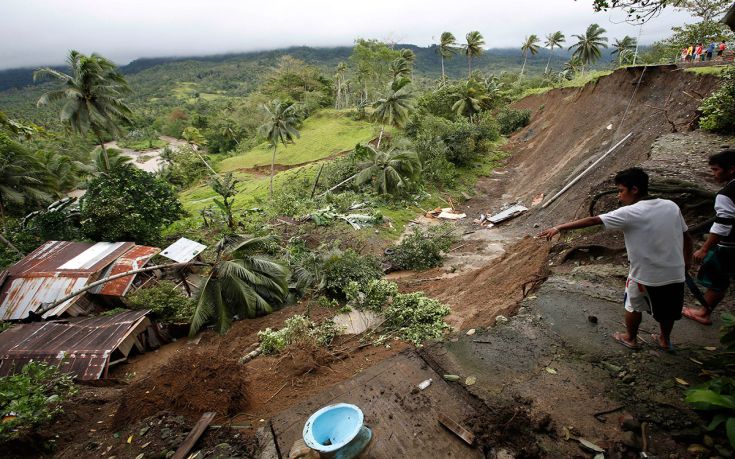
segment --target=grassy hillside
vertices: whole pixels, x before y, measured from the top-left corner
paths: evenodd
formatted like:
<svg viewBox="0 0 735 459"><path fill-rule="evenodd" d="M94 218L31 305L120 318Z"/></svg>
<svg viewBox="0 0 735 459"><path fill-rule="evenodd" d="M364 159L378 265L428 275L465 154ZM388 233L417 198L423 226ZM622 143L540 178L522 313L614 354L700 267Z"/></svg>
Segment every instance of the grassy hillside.
<svg viewBox="0 0 735 459"><path fill-rule="evenodd" d="M375 129L372 124L364 121L355 121L334 110L323 110L306 120L300 130L301 137L297 139L295 143L284 147L279 145L275 162L280 165L297 165L332 156L340 152L352 149L357 143L369 141L373 137ZM272 149L269 144L264 143L249 151L223 160L218 167L223 172L271 164Z"/></svg>

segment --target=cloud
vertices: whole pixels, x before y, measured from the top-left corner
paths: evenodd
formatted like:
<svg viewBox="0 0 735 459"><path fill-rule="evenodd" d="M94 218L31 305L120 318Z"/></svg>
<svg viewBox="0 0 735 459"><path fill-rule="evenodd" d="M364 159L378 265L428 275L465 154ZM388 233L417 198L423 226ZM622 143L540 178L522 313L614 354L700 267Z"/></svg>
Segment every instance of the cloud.
<svg viewBox="0 0 735 459"><path fill-rule="evenodd" d="M444 31L451 31L461 40L469 30L478 30L484 35L488 47L519 47L524 37L532 33L543 36L558 29L568 35L581 33L594 21L607 30L610 40L627 35L638 36L638 27L625 23L622 12L592 13L592 0L519 0L499 1L459 0L452 2L429 0L373 0L369 1L331 0L294 1L290 0L255 1L251 0L1 0L0 5L0 68L57 64L62 62L70 48L86 53L97 52L122 65L138 57L202 55L270 49L299 45L318 46L351 45L358 36L428 46ZM669 10L643 27L641 42L646 44L668 36L671 26L693 21L687 13Z"/></svg>

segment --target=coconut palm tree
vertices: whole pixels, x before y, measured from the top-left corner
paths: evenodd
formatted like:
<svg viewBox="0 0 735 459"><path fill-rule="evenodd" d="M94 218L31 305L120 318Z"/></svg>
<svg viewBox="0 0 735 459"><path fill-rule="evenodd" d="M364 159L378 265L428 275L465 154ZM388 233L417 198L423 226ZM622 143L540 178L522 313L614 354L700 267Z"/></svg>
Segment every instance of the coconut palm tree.
<svg viewBox="0 0 735 459"><path fill-rule="evenodd" d="M482 110L487 98L486 88L473 79L466 82L455 95L456 99L451 108L458 115L468 117L472 121L475 115Z"/></svg>
<svg viewBox="0 0 735 459"><path fill-rule="evenodd" d="M376 101L373 105L375 109L373 113L373 118L377 121L381 123L381 129L377 145L379 149L382 139L385 125L388 124L399 128L404 126L413 107L410 95L406 89L409 80L402 78L393 81L388 94L384 97Z"/></svg>
<svg viewBox="0 0 735 459"><path fill-rule="evenodd" d="M579 41L568 48L573 51L572 57L578 57L583 65L582 69L584 72L584 66L596 62L601 56L601 52L600 48L608 48L607 44L608 38L602 35L607 31L597 24L591 24L587 29L584 35L572 35Z"/></svg>
<svg viewBox="0 0 735 459"><path fill-rule="evenodd" d="M39 164L43 169L44 183L48 189L58 198L63 197L65 193L72 189L76 186L82 172L91 172L92 168L78 161L74 161L70 157L55 152L45 151L38 151L35 155Z"/></svg>
<svg viewBox="0 0 735 459"><path fill-rule="evenodd" d="M547 35L546 38L545 47L549 48L550 52L546 67L545 69L545 73L548 73L550 64L550 61L552 57L554 48L561 48L566 39L564 34L560 31L556 31Z"/></svg>
<svg viewBox="0 0 735 459"><path fill-rule="evenodd" d="M3 226L3 233L6 232L5 214L9 205L22 205L29 201L34 202L48 202L52 197L48 194L42 167L36 159L27 149L4 133L0 131L0 216Z"/></svg>
<svg viewBox="0 0 735 459"><path fill-rule="evenodd" d="M410 66L408 61L402 57L398 57L392 61L389 68L393 81L401 78L409 78L411 71Z"/></svg>
<svg viewBox="0 0 735 459"><path fill-rule="evenodd" d="M269 198L272 198L273 192L273 182L276 153L279 142L285 146L289 143L294 143L294 138L301 137L296 127L298 120L294 105L287 105L276 99L267 104L263 104L262 108L268 119L259 129L261 136L265 138L271 145L273 149L270 178L269 193Z"/></svg>
<svg viewBox="0 0 735 459"><path fill-rule="evenodd" d="M471 76L472 70L471 64L473 58L481 55L483 51L483 47L485 44L484 38L479 31L470 31L466 36L466 44L463 45L463 53L467 56L468 62L468 80Z"/></svg>
<svg viewBox="0 0 735 459"><path fill-rule="evenodd" d="M437 52L440 56L441 60L442 77L442 81L446 80L444 61L444 59L450 59L453 55L457 53L457 44L455 36L450 32L443 32L440 37L440 42L437 48Z"/></svg>
<svg viewBox="0 0 735 459"><path fill-rule="evenodd" d="M357 157L364 158L364 162L360 164L361 170L355 178L355 184L359 186L367 183L371 183L376 192L383 194L395 194L408 188L411 182L421 172L421 163L417 154L412 151L400 151L392 148L387 151L381 151L369 144L365 146L358 146L355 152Z"/></svg>
<svg viewBox="0 0 735 459"><path fill-rule="evenodd" d="M523 54L524 60L522 68L520 74L522 76L524 72L527 60L528 54L535 55L538 53L539 47L539 38L536 34L532 34L526 37L522 45L521 49Z"/></svg>
<svg viewBox="0 0 735 459"><path fill-rule="evenodd" d="M637 40L633 37L627 35L622 39L616 39L612 45L614 49L611 51L611 55L618 54L618 65L622 65L623 60L630 52L630 51L636 47L636 42Z"/></svg>
<svg viewBox="0 0 735 459"><path fill-rule="evenodd" d="M411 50L406 48L400 49L400 56L406 63L408 70L408 78L412 80L412 74L414 66L416 61L416 57L415 53Z"/></svg>
<svg viewBox="0 0 735 459"><path fill-rule="evenodd" d="M111 148L107 150L103 150L99 148L95 148L92 153L92 158L94 165L92 172L94 175L101 174L108 174L112 171L120 167L131 165L132 161L131 157L122 154L121 150L115 148Z"/></svg>
<svg viewBox="0 0 735 459"><path fill-rule="evenodd" d="M274 306L282 304L286 299L288 292L288 282L289 274L286 266L257 253L268 242L268 238L253 238L237 235L224 238L215 245L215 261L210 264L209 271L201 282L195 300L195 308L190 329L190 335L196 334L206 322L214 321L218 332L223 335L230 327L234 316L245 317L254 317L259 314L271 312Z"/></svg>
<svg viewBox="0 0 735 459"><path fill-rule="evenodd" d="M37 105L41 106L58 101L65 101L61 109L60 116L62 123L69 125L74 132L84 135L91 130L99 144L106 158L103 134L116 135L121 134L120 123L130 123L132 112L123 100L123 96L131 92L125 79L112 62L102 56L95 54L87 56L72 49L67 59L71 72L67 74L48 68L42 68L33 73L34 81L47 76L63 82L63 88L44 93L38 100Z"/></svg>

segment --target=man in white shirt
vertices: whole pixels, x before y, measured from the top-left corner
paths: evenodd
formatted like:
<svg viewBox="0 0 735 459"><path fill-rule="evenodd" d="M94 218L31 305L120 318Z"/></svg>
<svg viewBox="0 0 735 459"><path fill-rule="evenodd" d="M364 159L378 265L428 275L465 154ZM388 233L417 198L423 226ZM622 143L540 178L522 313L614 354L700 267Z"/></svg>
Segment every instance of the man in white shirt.
<svg viewBox="0 0 735 459"><path fill-rule="evenodd" d="M615 177L614 181L618 189L618 198L623 206L611 212L562 224L543 231L537 236L549 239L562 231L604 224L605 229L623 231L630 264L630 271L626 286L624 303L626 331L613 333L613 339L631 349L638 349L637 335L643 312L651 313L660 326L660 334L653 336L660 348L671 349L670 335L675 321L680 319L683 305L685 271L690 263L692 251L692 241L680 210L674 202L662 199L652 199L648 197L648 176L641 168L631 168L619 172Z"/></svg>
<svg viewBox="0 0 735 459"><path fill-rule="evenodd" d="M716 181L725 185L716 196L714 205L716 216L715 221L710 230L709 235L702 247L693 254L694 261L702 262L697 278L698 282L708 288L703 297L707 305L699 309L689 308L684 308L683 315L704 325L712 325L711 316L713 310L723 298L730 284L731 278L735 277L735 232L733 228L735 221L735 149L729 149L713 155L709 159L709 165L713 176Z"/></svg>

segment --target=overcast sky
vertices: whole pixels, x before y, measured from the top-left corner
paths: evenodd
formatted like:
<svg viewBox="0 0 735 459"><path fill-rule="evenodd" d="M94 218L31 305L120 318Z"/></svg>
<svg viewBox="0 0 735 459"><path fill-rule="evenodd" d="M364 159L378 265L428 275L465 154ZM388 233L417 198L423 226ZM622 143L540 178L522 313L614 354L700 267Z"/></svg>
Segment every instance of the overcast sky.
<svg viewBox="0 0 735 459"><path fill-rule="evenodd" d="M532 33L542 36L559 29L567 35L582 33L589 24L596 22L606 29L610 41L625 35L638 36L638 27L624 23L623 12L592 13L592 0L442 0L165 0L0 0L0 68L61 64L70 48L86 53L97 52L121 65L140 57L204 55L270 49L299 45L318 46L351 45L356 38L374 38L424 46L432 45L443 31L451 31L461 40L469 30L479 30L485 38L488 47L519 47L525 36ZM668 10L642 27L641 43L648 44L668 35L672 26L695 21L685 12Z"/></svg>

